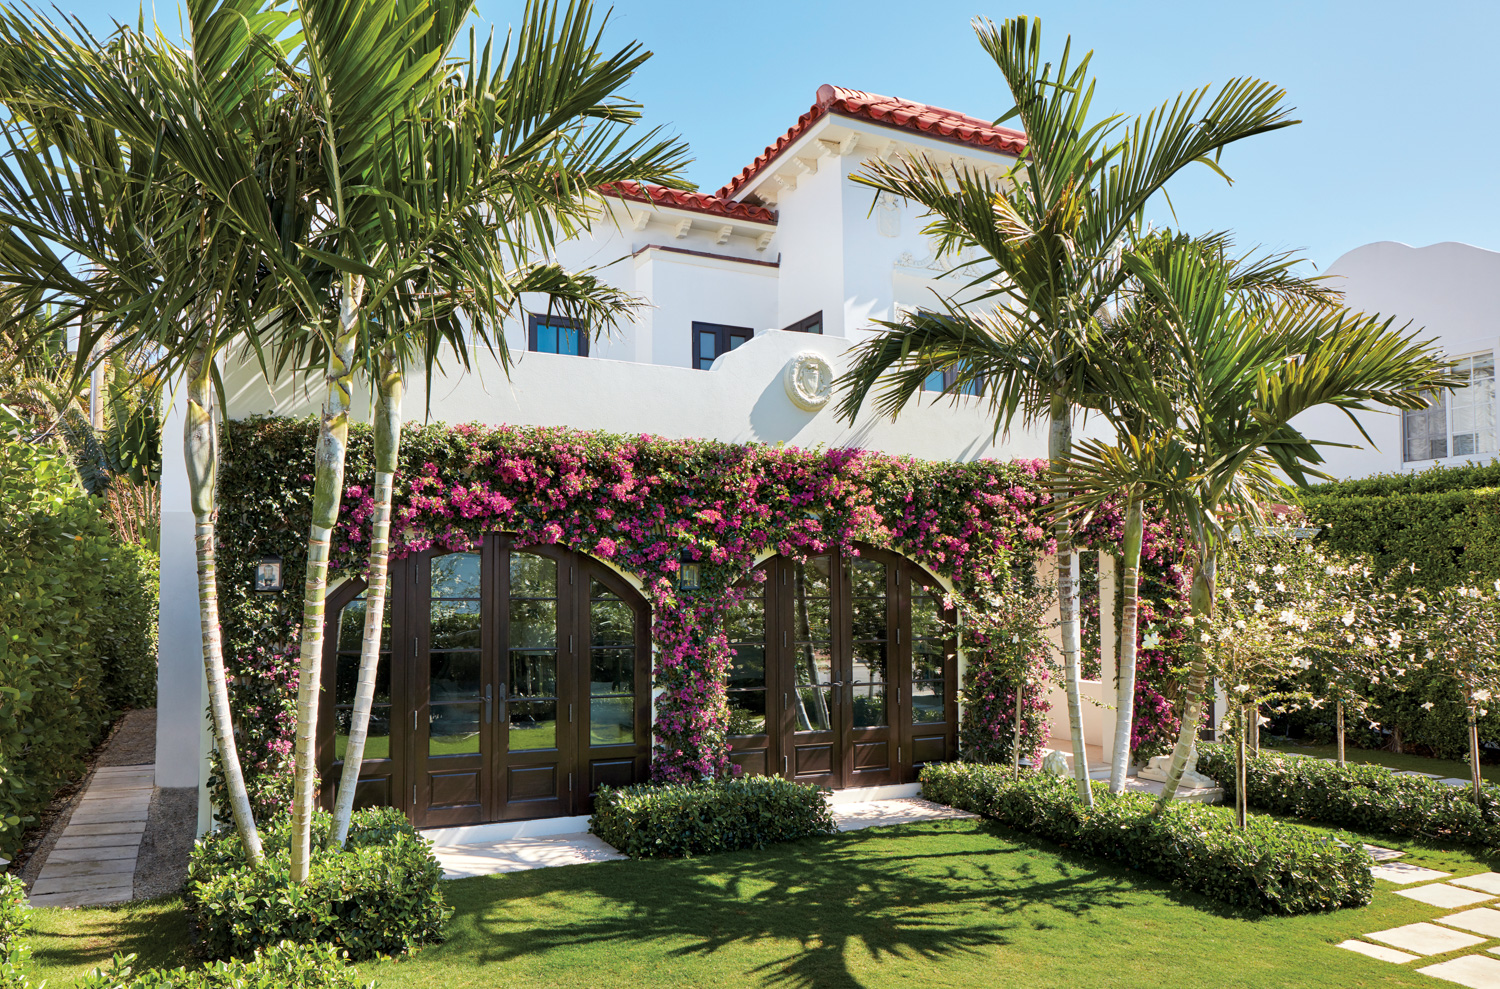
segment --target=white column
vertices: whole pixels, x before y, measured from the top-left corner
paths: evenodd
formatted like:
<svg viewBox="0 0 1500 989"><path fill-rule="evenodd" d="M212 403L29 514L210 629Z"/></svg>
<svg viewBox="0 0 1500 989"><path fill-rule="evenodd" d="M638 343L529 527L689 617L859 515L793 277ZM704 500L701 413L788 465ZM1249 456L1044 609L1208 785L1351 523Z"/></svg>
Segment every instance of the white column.
<svg viewBox="0 0 1500 989"><path fill-rule="evenodd" d="M167 392L171 401L162 430L160 581L155 778L158 787L206 787L208 754L211 737L206 716L207 698L202 662L203 647L199 617L194 530L182 442L185 398L180 388ZM203 810L200 806L200 825L203 821Z"/></svg>
<svg viewBox="0 0 1500 989"><path fill-rule="evenodd" d="M1118 573L1116 559L1112 553L1100 552L1098 558L1100 670L1099 697L1104 707L1100 709L1101 721L1100 742L1104 761L1108 764L1113 760L1114 733L1110 728L1118 724L1117 690L1116 686L1119 631L1115 608ZM1113 717L1109 716L1109 707L1114 707Z"/></svg>

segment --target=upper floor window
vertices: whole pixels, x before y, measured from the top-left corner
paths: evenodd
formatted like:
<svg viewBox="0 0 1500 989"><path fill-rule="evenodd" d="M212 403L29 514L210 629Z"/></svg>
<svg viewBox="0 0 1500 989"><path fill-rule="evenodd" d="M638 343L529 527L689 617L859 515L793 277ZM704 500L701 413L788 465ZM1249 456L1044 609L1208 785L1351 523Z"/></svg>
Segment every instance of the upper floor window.
<svg viewBox="0 0 1500 989"><path fill-rule="evenodd" d="M1411 462L1496 452L1496 397L1494 352L1461 358L1454 369L1455 373L1468 381L1468 387L1429 394L1427 408L1403 412L1403 461Z"/></svg>
<svg viewBox="0 0 1500 989"><path fill-rule="evenodd" d="M588 356L588 337L580 321L566 317L548 314L544 315L533 314L529 316L528 335L528 349L533 352L558 354L584 357Z"/></svg>
<svg viewBox="0 0 1500 989"><path fill-rule="evenodd" d="M708 370L716 358L720 355L736 348L753 338L753 328L732 326L694 321L692 325L693 345L693 368Z"/></svg>
<svg viewBox="0 0 1500 989"><path fill-rule="evenodd" d="M821 310L816 313L791 324L784 328L788 331L810 333L822 335L823 331L823 315Z"/></svg>
<svg viewBox="0 0 1500 989"><path fill-rule="evenodd" d="M951 369L935 371L928 375L921 389L925 392L943 393L953 388L958 378L958 369ZM977 396L981 393L981 381L969 381L963 385L959 394Z"/></svg>

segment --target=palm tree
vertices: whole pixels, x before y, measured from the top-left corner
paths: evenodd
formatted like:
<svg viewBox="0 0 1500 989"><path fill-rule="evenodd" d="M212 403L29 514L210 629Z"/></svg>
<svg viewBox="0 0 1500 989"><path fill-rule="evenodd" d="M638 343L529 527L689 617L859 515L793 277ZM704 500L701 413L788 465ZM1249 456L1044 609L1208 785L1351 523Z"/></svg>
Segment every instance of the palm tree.
<svg viewBox="0 0 1500 989"><path fill-rule="evenodd" d="M1090 385L1091 368L1112 358L1090 347L1089 334L1100 311L1127 280L1118 252L1146 204L1178 171L1199 162L1223 174L1214 159L1227 144L1293 124L1276 86L1254 79L1231 79L1211 99L1208 86L1186 93L1131 121L1116 116L1089 123L1094 81L1088 70L1091 54L1072 67L1070 38L1056 67L1043 60L1039 23L1021 16L999 25L978 19L974 26L981 45L1000 69L1016 107L1000 121L1017 117L1026 133L1027 149L1002 182L977 171L941 165L923 156L869 163L855 181L925 207L933 218L926 228L941 253L975 248L981 257L968 265L975 298L893 322L856 350L856 360L843 379L840 414L852 420L877 386L876 410L894 416L903 409L934 370L955 371L952 393L980 390L987 396L997 434L1017 419L1048 422L1054 496L1062 502L1072 486L1067 475L1074 410L1099 403ZM1092 803L1082 731L1078 657L1078 596L1070 527L1060 513L1054 517L1063 652L1075 775L1081 801ZM985 301L995 306L986 314L972 308Z"/></svg>
<svg viewBox="0 0 1500 989"><path fill-rule="evenodd" d="M52 305L51 328L73 320L80 328L74 380L114 352L155 352L154 372L186 379L184 445L194 519L204 664L215 731L235 824L252 864L262 861L261 843L237 755L218 618L215 549L217 438L213 423L218 357L234 340L256 340L258 288L269 259L229 221L279 198L256 199L257 154L272 116L265 99L287 17L257 0L189 0L190 51L126 29L102 46L76 21L57 26L29 12L0 11L0 95L8 114L1 127L8 152L0 161L0 265L7 298L33 313Z"/></svg>
<svg viewBox="0 0 1500 989"><path fill-rule="evenodd" d="M394 336L374 347L372 326L446 326L450 343L466 325L495 352L507 372L510 359L497 329L522 292L553 279L561 297L579 296L582 283L535 259L590 221L600 185L626 180L673 180L683 161L683 147L655 131L631 141L625 135L640 111L617 94L648 55L636 44L606 55L590 2L572 2L562 16L548 3L529 3L520 28L496 57L490 44L457 62L452 51L473 4L467 0L378 0L357 6L303 0L295 17L305 39L306 111L315 124L326 188L327 225L301 253L336 274L322 293L306 280L286 297L306 326L311 344L293 343L287 350L319 357L326 398L320 419L302 625L293 804L292 880L307 879L315 783L313 757L324 633L324 603L331 536L339 515L353 382L363 359L372 361L380 393L378 511L388 522L399 429L401 347ZM369 598L360 677L372 686L384 601ZM596 297L580 307L619 313L621 296L589 280ZM356 760L341 792L340 805L351 808ZM384 595L384 562L378 562L379 596ZM423 308L440 310L436 321L423 316Z"/></svg>
<svg viewBox="0 0 1500 989"><path fill-rule="evenodd" d="M1188 242L1164 258L1126 251L1123 262L1157 313L1145 340L1115 339L1116 366L1103 369L1110 391L1142 415L1147 425L1131 443L1084 441L1069 464L1079 485L1098 490L1137 489L1183 523L1194 544L1196 567L1189 598L1194 622L1213 616L1218 548L1226 536L1223 521L1227 511L1254 524L1261 519L1261 504L1286 495L1290 484L1321 476L1319 445L1290 424L1297 415L1326 404L1349 415L1378 408L1423 408L1422 392L1457 383L1430 341L1417 341L1409 326L1396 328L1392 319L1353 313L1320 299L1293 299L1272 305L1248 304L1233 291L1233 266L1221 252ZM1194 640L1182 724L1159 809L1173 799L1201 720L1210 651Z"/></svg>

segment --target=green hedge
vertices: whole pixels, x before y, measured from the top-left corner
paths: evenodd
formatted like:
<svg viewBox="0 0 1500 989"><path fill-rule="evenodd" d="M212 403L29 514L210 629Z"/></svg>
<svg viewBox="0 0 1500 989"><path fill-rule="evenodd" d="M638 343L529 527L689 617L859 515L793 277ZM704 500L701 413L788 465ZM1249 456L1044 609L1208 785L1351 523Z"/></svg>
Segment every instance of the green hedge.
<svg viewBox="0 0 1500 989"><path fill-rule="evenodd" d="M961 763L929 764L920 775L924 798L984 815L1018 831L1033 834L1088 855L1116 861L1234 907L1254 909L1264 913L1294 915L1369 904L1373 893L1372 862L1357 840L1340 843L1305 829L1266 818L1254 818L1241 830L1226 813L1197 803L1177 803L1153 817L1154 798L1136 794L1110 796L1104 783L1096 784L1097 800L1093 809L1079 803L1073 781L1031 771L1014 780L1006 767Z"/></svg>
<svg viewBox="0 0 1500 989"><path fill-rule="evenodd" d="M29 925L30 908L27 902L25 886L18 876L0 873L0 989L26 989L30 984L27 976L31 951L24 937Z"/></svg>
<svg viewBox="0 0 1500 989"><path fill-rule="evenodd" d="M154 557L146 551L117 542L94 500L84 494L65 455L46 444L29 442L16 421L0 420L0 595L0 856L14 851L24 830L61 784L82 774L84 759L118 707L152 702L154 697L156 594Z"/></svg>
<svg viewBox="0 0 1500 989"><path fill-rule="evenodd" d="M443 940L443 924L451 914L438 887L444 873L427 843L395 808L380 808L356 812L349 834L349 849L336 851L325 848L332 817L319 811L313 821L314 852L309 882L296 886L289 881L289 820L285 818L261 831L268 860L262 870L249 869L239 837L232 829L222 829L198 844L192 853L184 899L199 955L213 960L239 956L286 941L328 943L357 960L405 953L424 943Z"/></svg>
<svg viewBox="0 0 1500 989"><path fill-rule="evenodd" d="M291 989L373 989L375 982L361 983L355 970L346 966L346 954L329 945L284 942L256 951L250 959L218 962L202 968L154 969L139 973L133 971L134 955L116 955L109 967L97 970L75 983L76 989Z"/></svg>
<svg viewBox="0 0 1500 989"><path fill-rule="evenodd" d="M757 848L814 835L835 833L837 829L822 788L777 777L745 776L690 784L640 785L616 789L602 788L596 796L589 830L633 858L690 856L746 848Z"/></svg>
<svg viewBox="0 0 1500 989"><path fill-rule="evenodd" d="M1246 758L1248 806L1302 819L1369 832L1457 841L1493 849L1500 848L1500 787L1482 783L1480 804L1475 806L1471 789L1450 786L1426 777L1399 774L1383 766L1350 764L1342 768L1330 761L1263 752ZM1236 773L1233 749L1227 745L1200 745L1199 771L1222 782L1228 798L1233 796Z"/></svg>

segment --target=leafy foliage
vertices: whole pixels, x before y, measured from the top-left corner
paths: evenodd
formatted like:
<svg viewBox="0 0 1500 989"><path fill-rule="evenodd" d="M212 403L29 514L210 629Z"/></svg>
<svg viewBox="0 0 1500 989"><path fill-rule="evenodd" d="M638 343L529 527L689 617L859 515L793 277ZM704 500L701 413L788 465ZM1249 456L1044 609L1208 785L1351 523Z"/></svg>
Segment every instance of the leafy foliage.
<svg viewBox="0 0 1500 989"><path fill-rule="evenodd" d="M347 953L326 944L299 944L292 941L283 941L254 952L250 958L222 961L200 968L153 969L137 973L133 967L136 956L116 954L108 967L96 970L75 983L77 989L286 989L367 989L358 979L355 970L347 966ZM369 982L368 989L374 989L375 983Z"/></svg>
<svg viewBox="0 0 1500 989"><path fill-rule="evenodd" d="M1477 806L1468 790L1447 785L1428 777L1399 774L1384 766L1351 764L1341 768L1331 761L1283 756L1271 751L1248 758L1246 792L1249 806L1325 824L1350 827L1363 832L1385 832L1395 835L1458 841L1493 849L1500 848L1500 787L1483 783ZM1200 745L1199 771L1223 782L1227 794L1234 788L1234 753L1227 745Z"/></svg>
<svg viewBox="0 0 1500 989"><path fill-rule="evenodd" d="M0 556L0 760L0 853L14 846L24 827L50 800L57 787L83 772L83 759L106 726L113 706L151 702L155 688L155 557L146 550L118 543L94 500L82 493L66 454L52 445L25 440L20 422L6 418L0 408L0 544L7 548Z"/></svg>
<svg viewBox="0 0 1500 989"><path fill-rule="evenodd" d="M831 834L837 831L822 788L777 777L744 776L685 784L641 785L615 789L603 787L596 796L589 830L633 858L682 857L764 846L820 834Z"/></svg>
<svg viewBox="0 0 1500 989"><path fill-rule="evenodd" d="M1014 829L1034 834L1088 855L1119 861L1229 905L1274 914L1294 915L1369 904L1374 889L1369 857L1356 840L1342 844L1301 828L1265 818L1252 819L1246 828L1236 828L1229 817L1201 804L1175 803L1153 817L1152 798L1128 793L1110 798L1100 783L1100 798L1091 809L1075 800L1071 782L1041 773L1027 773L1017 780L999 767L958 763L928 765L922 772L922 794L929 799L984 815Z"/></svg>
<svg viewBox="0 0 1500 989"><path fill-rule="evenodd" d="M19 877L9 874L0 874L0 989L28 989L31 984L27 975L30 960L31 950L24 937L29 925L30 908L27 903L25 886Z"/></svg>
<svg viewBox="0 0 1500 989"><path fill-rule="evenodd" d="M213 960L239 956L286 941L324 944L348 953L353 960L405 953L424 943L442 940L444 923L451 914L438 887L443 871L427 843L396 809L382 808L359 811L354 817L346 850L325 848L332 817L319 811L314 818L314 853L309 881L296 886L290 882L290 823L285 816L263 829L267 864L260 870L250 868L243 844L232 830L220 830L197 844L192 855L184 899L200 954Z"/></svg>

